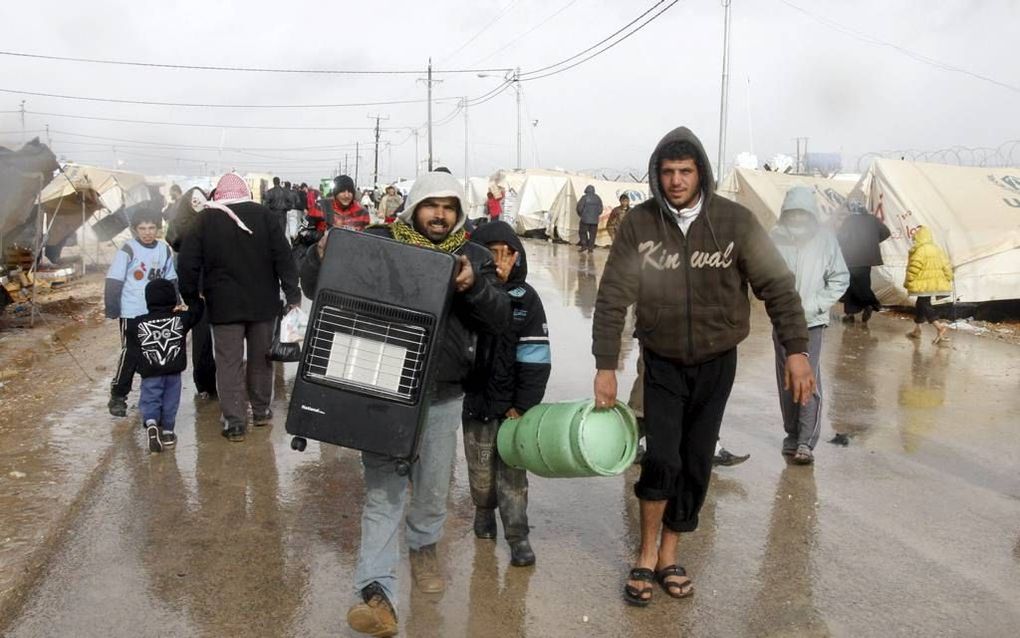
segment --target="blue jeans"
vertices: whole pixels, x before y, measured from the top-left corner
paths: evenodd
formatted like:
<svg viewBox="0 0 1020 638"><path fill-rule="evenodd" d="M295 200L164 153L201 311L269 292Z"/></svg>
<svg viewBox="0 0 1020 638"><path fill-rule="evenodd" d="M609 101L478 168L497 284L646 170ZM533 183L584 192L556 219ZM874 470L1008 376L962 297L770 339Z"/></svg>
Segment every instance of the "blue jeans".
<svg viewBox="0 0 1020 638"><path fill-rule="evenodd" d="M399 532L403 521L408 547L415 550L437 542L441 538L447 514L447 503L462 408L462 397L434 403L430 406L419 449L419 459L411 465L410 476L398 476L393 458L366 452L361 453L366 491L361 524L361 541L354 586L359 591L374 581L380 585L393 605L397 605L396 595L398 590L397 571L400 559ZM409 483L412 487L408 499Z"/></svg>
<svg viewBox="0 0 1020 638"><path fill-rule="evenodd" d="M181 392L181 373L167 375L153 376L142 379L139 404L143 425L149 420L155 420L163 430L171 431L174 429L176 416L179 407Z"/></svg>

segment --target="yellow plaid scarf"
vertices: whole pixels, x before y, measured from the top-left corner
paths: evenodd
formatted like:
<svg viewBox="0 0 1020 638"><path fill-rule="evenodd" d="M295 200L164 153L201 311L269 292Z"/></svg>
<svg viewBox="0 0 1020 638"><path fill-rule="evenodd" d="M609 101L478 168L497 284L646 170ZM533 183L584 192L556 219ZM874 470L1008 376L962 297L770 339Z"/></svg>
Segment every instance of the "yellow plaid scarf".
<svg viewBox="0 0 1020 638"><path fill-rule="evenodd" d="M436 244L409 225L400 220L395 220L389 227L394 239L403 243L453 253L468 241L467 232L462 228L450 234L440 243Z"/></svg>

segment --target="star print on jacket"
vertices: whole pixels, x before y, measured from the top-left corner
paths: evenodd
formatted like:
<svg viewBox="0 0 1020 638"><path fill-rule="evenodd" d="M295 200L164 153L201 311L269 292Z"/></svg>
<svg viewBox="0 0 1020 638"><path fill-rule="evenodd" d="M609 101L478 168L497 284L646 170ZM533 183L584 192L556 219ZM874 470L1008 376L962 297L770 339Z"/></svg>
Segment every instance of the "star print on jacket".
<svg viewBox="0 0 1020 638"><path fill-rule="evenodd" d="M162 319L152 319L139 323L138 332L142 354L149 363L155 366L165 366L176 357L184 341L186 330L180 316L172 316Z"/></svg>

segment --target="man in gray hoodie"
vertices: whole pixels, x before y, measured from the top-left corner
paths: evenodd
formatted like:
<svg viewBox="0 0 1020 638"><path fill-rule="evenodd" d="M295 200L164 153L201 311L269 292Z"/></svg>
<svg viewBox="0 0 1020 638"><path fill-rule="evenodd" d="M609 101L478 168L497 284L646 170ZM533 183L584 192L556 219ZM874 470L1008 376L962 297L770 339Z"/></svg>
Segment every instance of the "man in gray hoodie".
<svg viewBox="0 0 1020 638"><path fill-rule="evenodd" d="M813 463L813 450L820 436L822 405L822 387L820 371L820 358L823 333L829 322L829 310L840 298L849 286L850 276L835 234L820 224L816 197L812 189L798 185L788 191L782 205L780 218L770 235L778 250L795 277L808 328L808 359L815 377L815 390L805 404L794 401L791 391L784 386L787 350L774 331L773 335L776 357L776 370L780 404L786 436L782 446L782 454L792 457L793 463L805 465Z"/></svg>
<svg viewBox="0 0 1020 638"><path fill-rule="evenodd" d="M585 189L585 193L578 201L576 211L580 218L579 232L580 236L580 246L579 251L593 253L599 220L604 208L602 200L595 192L594 186L588 185Z"/></svg>

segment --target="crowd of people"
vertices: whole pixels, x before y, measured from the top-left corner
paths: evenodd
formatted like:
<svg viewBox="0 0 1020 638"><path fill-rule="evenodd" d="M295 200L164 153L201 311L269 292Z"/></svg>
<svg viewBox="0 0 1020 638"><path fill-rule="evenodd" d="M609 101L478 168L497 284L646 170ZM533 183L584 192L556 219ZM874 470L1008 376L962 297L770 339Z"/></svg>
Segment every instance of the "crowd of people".
<svg viewBox="0 0 1020 638"><path fill-rule="evenodd" d="M528 283L526 248L510 226L500 220L501 198L490 192L486 209L489 223L469 228L464 188L446 170L420 175L405 199L392 185L377 195L361 193L350 176L337 176L328 195L277 179L258 204L239 175L225 174L210 194L195 188L173 194L165 243L157 238L162 217L144 212L130 222L134 237L120 248L106 278L106 312L121 323L122 352L111 388L110 413L123 418L136 371L142 378L139 409L151 452L172 448L188 332L192 333L193 371L197 393L219 401L225 438L243 442L247 427L272 424L273 363L268 356L275 319L317 292L323 258L333 229L353 230L452 255L457 259L452 316L446 326L417 460L405 476L388 457L362 451L365 491L355 586L359 597L346 616L352 629L375 637L396 635L400 529L408 546L414 587L431 594L447 587L436 545L443 535L458 430L462 428L477 538L495 539L499 515L514 567L537 562L529 538L527 474L501 461L494 442L502 421L518 417L543 400L551 369L550 332L540 296ZM616 406L622 335L628 312L635 312L641 371L630 402L638 403L646 447L634 491L640 505L640 540L622 590L626 602L647 607L656 584L672 599L691 596L695 584L677 556L680 536L696 529L709 486L723 416L737 370L737 345L749 335L749 288L764 304L773 326L777 391L784 426L779 450L795 464L810 465L820 431L823 395L819 361L831 307L843 298L847 317L862 312L865 323L877 306L869 277L888 229L864 210L849 218L837 235L822 223L813 191L799 186L788 190L776 228L768 233L746 208L717 195L710 162L697 136L680 127L664 136L649 160L651 198L632 208L624 195L608 217L612 246L599 286L592 323L593 391L596 410ZM946 335L929 302L951 286L952 270L927 228L916 229L905 285L918 298L916 323L934 323L939 343ZM577 204L583 251L591 252L603 204L590 186Z"/></svg>

